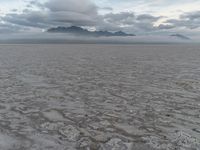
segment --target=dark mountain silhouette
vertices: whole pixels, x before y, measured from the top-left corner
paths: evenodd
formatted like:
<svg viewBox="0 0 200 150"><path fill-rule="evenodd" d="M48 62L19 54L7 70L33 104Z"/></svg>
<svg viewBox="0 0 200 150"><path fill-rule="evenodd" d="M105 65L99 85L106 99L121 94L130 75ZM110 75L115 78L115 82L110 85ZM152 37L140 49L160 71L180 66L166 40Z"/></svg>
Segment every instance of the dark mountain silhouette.
<svg viewBox="0 0 200 150"><path fill-rule="evenodd" d="M54 33L67 33L76 35L89 36L94 36L98 37L105 36L107 37L112 36L136 36L133 34L128 34L124 32L120 31L116 32L112 33L114 32L104 31L90 31L86 29L84 29L80 27L74 26L68 27L64 27L58 26L60 27L52 28L48 29L47 32Z"/></svg>
<svg viewBox="0 0 200 150"><path fill-rule="evenodd" d="M190 38L186 36L179 34L174 34L170 35L170 36L178 38L184 40L190 40Z"/></svg>

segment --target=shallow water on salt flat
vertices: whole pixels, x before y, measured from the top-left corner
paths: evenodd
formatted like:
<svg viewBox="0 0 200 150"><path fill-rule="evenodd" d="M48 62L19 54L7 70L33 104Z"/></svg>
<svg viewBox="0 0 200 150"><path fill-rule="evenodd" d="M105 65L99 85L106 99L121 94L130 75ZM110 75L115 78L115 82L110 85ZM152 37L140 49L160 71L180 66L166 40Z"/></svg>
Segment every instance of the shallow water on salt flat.
<svg viewBox="0 0 200 150"><path fill-rule="evenodd" d="M0 149L5 150L56 150L54 149L63 150L112 150L152 150L200 150L200 49L199 45L92 45L69 45L0 45Z"/></svg>

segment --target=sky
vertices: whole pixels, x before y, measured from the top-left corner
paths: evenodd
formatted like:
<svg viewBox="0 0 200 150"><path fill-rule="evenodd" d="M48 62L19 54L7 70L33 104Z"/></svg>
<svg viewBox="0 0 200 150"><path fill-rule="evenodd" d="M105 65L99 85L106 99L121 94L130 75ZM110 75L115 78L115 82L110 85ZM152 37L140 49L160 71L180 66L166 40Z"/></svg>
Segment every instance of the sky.
<svg viewBox="0 0 200 150"><path fill-rule="evenodd" d="M49 28L60 26L73 26L71 25L80 26L88 29L95 30L122 31L139 35L168 35L174 33L179 33L194 37L198 37L200 34L200 0L0 0L0 33L34 33L43 32Z"/></svg>

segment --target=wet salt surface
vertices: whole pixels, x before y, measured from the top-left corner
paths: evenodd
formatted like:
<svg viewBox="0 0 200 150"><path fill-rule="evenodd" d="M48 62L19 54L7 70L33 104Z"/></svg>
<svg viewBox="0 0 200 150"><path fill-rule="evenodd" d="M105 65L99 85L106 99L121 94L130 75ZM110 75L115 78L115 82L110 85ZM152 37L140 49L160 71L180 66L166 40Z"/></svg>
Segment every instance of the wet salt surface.
<svg viewBox="0 0 200 150"><path fill-rule="evenodd" d="M200 150L200 144L200 49L198 45L104 45L0 45L0 52L0 149L5 150L20 150L24 149L31 150L98 150L192 150Z"/></svg>

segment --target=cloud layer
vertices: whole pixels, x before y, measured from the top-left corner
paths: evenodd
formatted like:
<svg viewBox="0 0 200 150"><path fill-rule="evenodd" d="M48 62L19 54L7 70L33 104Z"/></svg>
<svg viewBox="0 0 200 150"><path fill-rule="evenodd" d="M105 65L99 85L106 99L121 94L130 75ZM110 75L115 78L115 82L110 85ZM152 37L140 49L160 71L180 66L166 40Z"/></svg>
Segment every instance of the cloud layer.
<svg viewBox="0 0 200 150"><path fill-rule="evenodd" d="M119 11L115 11L114 6L115 4L110 3L110 5L106 7L101 6L91 0L57 0L37 1L26 1L25 6L22 10L12 10L5 14L0 16L0 32L12 32L21 31L44 30L51 27L60 26L69 26L71 25L82 26L93 29L102 30L108 30L112 31L121 30L126 31L132 33L140 34L157 33L164 33L183 31L185 28L185 31L189 32L194 30L199 31L200 25L200 10L187 12L181 12L176 18L172 18L162 13L149 13L144 11L139 13L132 11L127 11L123 10ZM104 13L100 13L103 9ZM121 4L124 2L120 2Z"/></svg>

